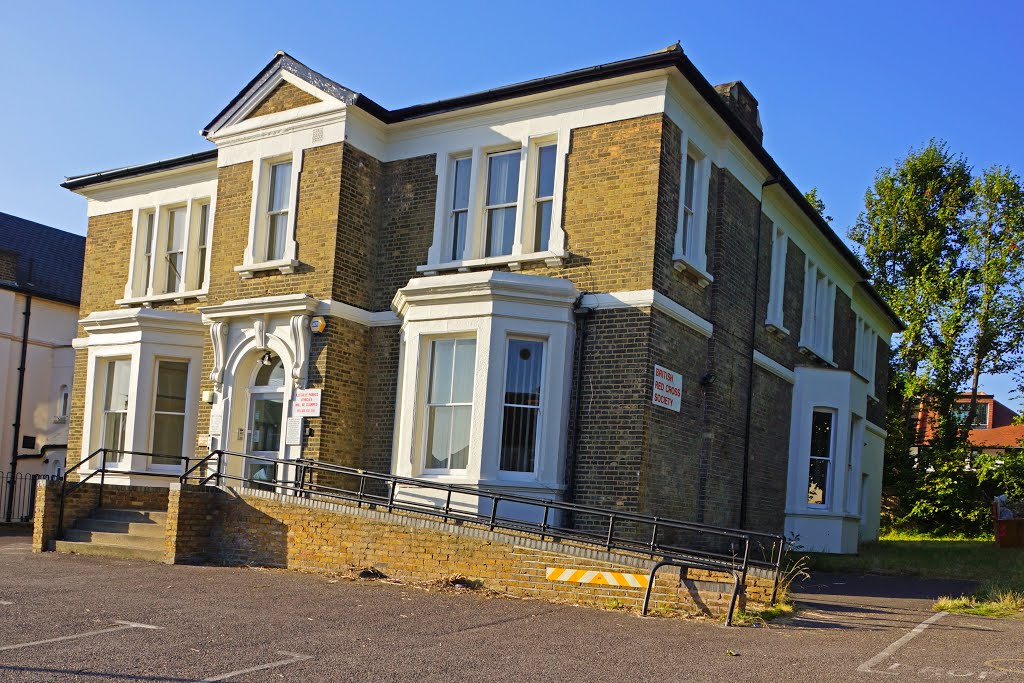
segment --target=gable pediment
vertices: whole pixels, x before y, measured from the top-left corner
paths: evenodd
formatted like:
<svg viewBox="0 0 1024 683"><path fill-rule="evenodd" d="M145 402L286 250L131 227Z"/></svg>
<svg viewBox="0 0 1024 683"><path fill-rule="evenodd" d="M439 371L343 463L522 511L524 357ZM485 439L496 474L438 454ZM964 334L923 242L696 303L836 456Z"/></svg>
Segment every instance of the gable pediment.
<svg viewBox="0 0 1024 683"><path fill-rule="evenodd" d="M281 51L274 58L202 131L204 136L210 137L228 129L247 129L253 126L274 125L282 121L325 113L341 109L354 102L358 94L314 71Z"/></svg>

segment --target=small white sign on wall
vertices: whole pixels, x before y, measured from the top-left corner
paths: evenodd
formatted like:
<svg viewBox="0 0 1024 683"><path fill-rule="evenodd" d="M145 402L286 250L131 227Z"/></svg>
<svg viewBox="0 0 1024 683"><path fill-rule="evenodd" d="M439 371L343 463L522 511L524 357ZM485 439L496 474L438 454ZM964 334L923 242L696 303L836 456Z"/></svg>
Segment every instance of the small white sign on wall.
<svg viewBox="0 0 1024 683"><path fill-rule="evenodd" d="M286 426L285 445L301 445L303 433L303 417L289 417L286 421Z"/></svg>
<svg viewBox="0 0 1024 683"><path fill-rule="evenodd" d="M209 425L208 434L219 437L222 431L223 423L223 404L219 404L212 407L209 420Z"/></svg>
<svg viewBox="0 0 1024 683"><path fill-rule="evenodd" d="M321 401L322 389L297 389L292 408L292 415L296 417L320 417L321 413Z"/></svg>
<svg viewBox="0 0 1024 683"><path fill-rule="evenodd" d="M671 370L655 364L654 369L652 401L654 405L660 406L677 412L681 411L682 378L680 373Z"/></svg>

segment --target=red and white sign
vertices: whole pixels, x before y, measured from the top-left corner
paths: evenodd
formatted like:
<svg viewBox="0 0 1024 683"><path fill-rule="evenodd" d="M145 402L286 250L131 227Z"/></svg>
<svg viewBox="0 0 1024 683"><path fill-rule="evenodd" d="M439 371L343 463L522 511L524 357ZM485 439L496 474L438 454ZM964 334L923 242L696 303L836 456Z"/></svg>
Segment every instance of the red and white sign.
<svg viewBox="0 0 1024 683"><path fill-rule="evenodd" d="M292 415L295 417L320 417L321 413L321 401L322 389L297 389L292 408Z"/></svg>
<svg viewBox="0 0 1024 683"><path fill-rule="evenodd" d="M679 373L655 364L654 370L652 403L679 413L681 409L682 378Z"/></svg>

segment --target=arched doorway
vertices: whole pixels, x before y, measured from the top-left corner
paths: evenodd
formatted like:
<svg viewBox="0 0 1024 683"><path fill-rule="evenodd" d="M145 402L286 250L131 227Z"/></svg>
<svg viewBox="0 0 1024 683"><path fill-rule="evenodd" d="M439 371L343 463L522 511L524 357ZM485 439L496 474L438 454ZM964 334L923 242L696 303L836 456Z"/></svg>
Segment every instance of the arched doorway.
<svg viewBox="0 0 1024 683"><path fill-rule="evenodd" d="M249 390L247 414L246 453L250 455L277 460L281 457L282 434L284 422L286 398L285 393L285 367L280 357L270 351L265 351L257 364ZM277 464L254 458L246 458L245 477L253 482L252 486L273 491L272 483L277 480Z"/></svg>

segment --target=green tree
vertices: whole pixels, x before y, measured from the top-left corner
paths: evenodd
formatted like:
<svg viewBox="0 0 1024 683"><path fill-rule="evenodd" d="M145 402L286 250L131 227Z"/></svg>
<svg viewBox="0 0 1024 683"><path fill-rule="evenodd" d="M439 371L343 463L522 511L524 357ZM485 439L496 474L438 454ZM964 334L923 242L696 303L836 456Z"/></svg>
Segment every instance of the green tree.
<svg viewBox="0 0 1024 683"><path fill-rule="evenodd" d="M967 443L981 375L1021 369L1020 347L1024 337L1024 195L1019 178L1006 168L994 167L974 178L965 158L952 154L944 142L933 140L919 150L913 150L893 168L880 171L865 198L865 209L849 235L860 247L876 287L908 325L894 349L890 374L886 481L889 492L898 500L897 516L909 523L939 531L983 531L988 514L987 503L996 485L1012 486L1016 470L1007 459L997 461L974 453ZM931 441L921 446L914 414L922 404L933 419ZM973 395L966 416L954 409L961 391Z"/></svg>
<svg viewBox="0 0 1024 683"><path fill-rule="evenodd" d="M826 205L819 195L818 188L815 186L803 194L811 205L827 223L832 223L833 217L827 214Z"/></svg>

